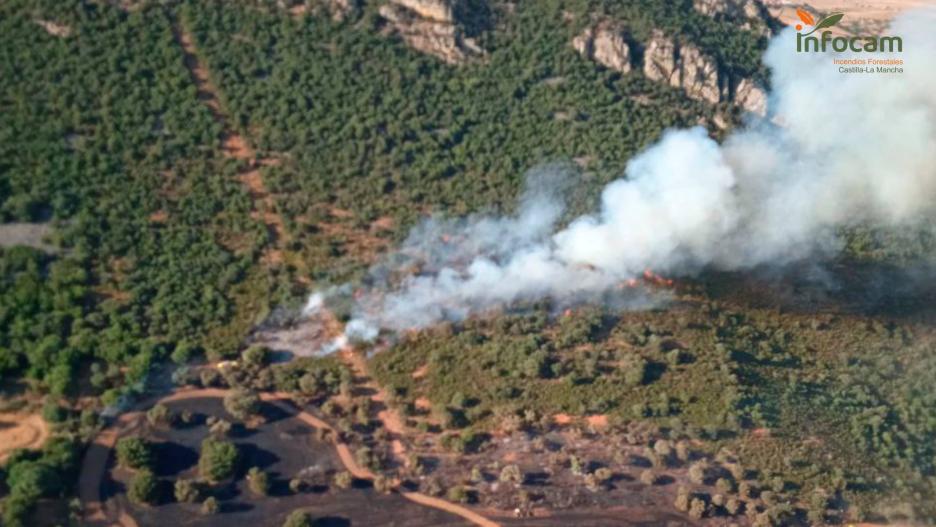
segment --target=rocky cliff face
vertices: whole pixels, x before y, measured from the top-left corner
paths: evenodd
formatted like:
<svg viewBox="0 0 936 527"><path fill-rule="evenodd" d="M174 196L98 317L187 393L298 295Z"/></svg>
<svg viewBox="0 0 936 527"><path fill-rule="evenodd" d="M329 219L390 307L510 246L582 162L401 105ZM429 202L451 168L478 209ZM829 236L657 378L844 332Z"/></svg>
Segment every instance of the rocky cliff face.
<svg viewBox="0 0 936 527"><path fill-rule="evenodd" d="M388 24L388 29L397 34L412 48L433 55L450 64L465 62L471 58L483 55L483 50L470 38L465 37L463 29L455 16L455 0L391 0L379 8L379 14Z"/></svg>
<svg viewBox="0 0 936 527"><path fill-rule="evenodd" d="M594 28L588 28L573 40L573 46L579 53L588 58L592 59L608 68L624 73L628 73L632 70L630 47L626 41L624 32L619 29L606 25L602 25Z"/></svg>
<svg viewBox="0 0 936 527"><path fill-rule="evenodd" d="M625 37L627 32L608 22L602 22L587 29L573 40L572 45L583 56L622 73L628 73L635 66L639 68L647 78L684 90L690 98L714 104L725 102L733 102L746 111L763 116L766 112L766 92L749 79L732 79L722 73L715 60L703 53L695 46L679 43L658 30L653 31L650 39L643 44L642 63L635 64L633 52Z"/></svg>
<svg viewBox="0 0 936 527"><path fill-rule="evenodd" d="M690 98L716 104L723 99L722 82L715 62L693 46L678 44L656 29L645 47L643 72L649 79L664 82L674 87L683 89Z"/></svg>
<svg viewBox="0 0 936 527"><path fill-rule="evenodd" d="M749 79L744 78L738 83L734 91L734 102L739 106L745 110L756 115L765 116L767 111L768 97L766 91Z"/></svg>
<svg viewBox="0 0 936 527"><path fill-rule="evenodd" d="M454 6L447 0L392 0L395 4L411 11L421 18L441 22L453 24L455 22L454 15Z"/></svg>

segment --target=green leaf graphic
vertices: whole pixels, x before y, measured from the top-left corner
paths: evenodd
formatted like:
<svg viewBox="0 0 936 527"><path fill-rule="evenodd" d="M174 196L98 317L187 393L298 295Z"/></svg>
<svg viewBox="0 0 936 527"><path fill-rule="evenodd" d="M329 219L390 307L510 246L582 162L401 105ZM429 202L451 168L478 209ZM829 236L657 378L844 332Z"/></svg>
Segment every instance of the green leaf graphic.
<svg viewBox="0 0 936 527"><path fill-rule="evenodd" d="M843 18L844 14L842 13L837 13L829 16L823 19L816 25L815 30L817 30L831 27L835 25Z"/></svg>
<svg viewBox="0 0 936 527"><path fill-rule="evenodd" d="M835 13L819 21L814 28L810 32L805 34L804 36L808 36L817 31L822 29L829 28L835 25L843 18L844 14L842 13Z"/></svg>

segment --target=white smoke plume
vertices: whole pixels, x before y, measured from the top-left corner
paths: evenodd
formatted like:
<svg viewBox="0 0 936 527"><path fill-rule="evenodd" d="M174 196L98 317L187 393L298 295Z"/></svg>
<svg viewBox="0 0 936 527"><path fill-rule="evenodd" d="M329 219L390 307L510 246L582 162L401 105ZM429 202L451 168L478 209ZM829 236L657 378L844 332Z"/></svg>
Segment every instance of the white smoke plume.
<svg viewBox="0 0 936 527"><path fill-rule="evenodd" d="M764 59L772 72L771 117L739 130L719 145L701 128L667 131L659 142L629 162L623 178L610 183L602 192L600 209L556 231L562 212L563 182L549 169L530 179L517 215L509 217L474 217L461 220L431 219L415 228L400 250L371 271L371 284L359 293L346 334L353 338L373 339L381 329L397 331L465 317L479 311L516 302L546 299L560 303L592 300L648 269L668 275L687 275L706 267L741 269L766 264L780 264L837 250L836 229L850 224L907 225L936 208L936 69L929 63L936 54L936 9L906 13L885 33L903 37L903 54L851 53L848 58L901 58L904 73L841 74L832 53L796 53L793 29L783 30L771 43ZM313 297L309 306L321 305L322 297Z"/></svg>

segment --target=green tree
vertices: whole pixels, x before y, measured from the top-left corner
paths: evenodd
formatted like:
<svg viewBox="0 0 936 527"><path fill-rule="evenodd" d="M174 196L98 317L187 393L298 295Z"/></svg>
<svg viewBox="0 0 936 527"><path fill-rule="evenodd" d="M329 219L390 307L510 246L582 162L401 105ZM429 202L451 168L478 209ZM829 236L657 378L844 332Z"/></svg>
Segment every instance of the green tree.
<svg viewBox="0 0 936 527"><path fill-rule="evenodd" d="M10 490L10 496L18 497L28 503L33 503L39 498L49 496L59 492L62 484L61 478L54 468L45 463L38 461L29 460L13 463L8 460L6 483Z"/></svg>
<svg viewBox="0 0 936 527"><path fill-rule="evenodd" d="M260 398L254 393L244 389L235 389L225 396L224 401L224 407L226 411L236 418L241 420L245 420L252 416L256 415L260 409Z"/></svg>
<svg viewBox="0 0 936 527"><path fill-rule="evenodd" d="M178 479L174 485L174 497L178 502L187 503L194 503L199 501L201 493L198 484L194 481L187 479Z"/></svg>
<svg viewBox="0 0 936 527"><path fill-rule="evenodd" d="M265 496L269 493L271 485L269 475L258 467L251 467L247 474L247 481L252 492L259 496Z"/></svg>
<svg viewBox="0 0 936 527"><path fill-rule="evenodd" d="M351 473L347 471L342 471L335 474L334 479L334 483L338 488L342 489L346 489L350 488L353 482L353 477Z"/></svg>
<svg viewBox="0 0 936 527"><path fill-rule="evenodd" d="M447 499L454 502L459 503L469 503L470 495L467 489L462 485L457 485L450 488L447 493Z"/></svg>
<svg viewBox="0 0 936 527"><path fill-rule="evenodd" d="M152 448L148 441L142 438L134 436L119 438L116 445L116 454L119 465L125 468L137 470L149 469L153 466L155 459L154 453Z"/></svg>
<svg viewBox="0 0 936 527"><path fill-rule="evenodd" d="M499 476L499 481L506 483L511 483L518 485L522 483L524 479L523 473L522 472L518 465L511 464L503 467Z"/></svg>
<svg viewBox="0 0 936 527"><path fill-rule="evenodd" d="M158 403L148 410L146 415L147 419L151 426L158 426L165 425L170 423L170 413L168 408L164 404Z"/></svg>
<svg viewBox="0 0 936 527"><path fill-rule="evenodd" d="M202 503L201 510L202 514L209 515L217 514L220 510L220 505L216 498L212 496L205 499Z"/></svg>
<svg viewBox="0 0 936 527"><path fill-rule="evenodd" d="M646 469L641 473L640 478L641 482L647 485L655 485L658 480L658 476L653 469Z"/></svg>
<svg viewBox="0 0 936 527"><path fill-rule="evenodd" d="M677 490L677 495L674 503L674 507L678 510L682 512L686 512L690 509L690 504L691 496L687 488L681 485Z"/></svg>
<svg viewBox="0 0 936 527"><path fill-rule="evenodd" d="M262 368L268 364L270 359L270 351L268 348L261 346L251 346L242 354L242 361L245 367L252 369L258 369Z"/></svg>
<svg viewBox="0 0 936 527"><path fill-rule="evenodd" d="M199 462L199 471L202 477L211 482L217 482L233 476L237 468L239 457L239 453L237 447L233 443L212 438L207 438L201 443L201 448Z"/></svg>
<svg viewBox="0 0 936 527"><path fill-rule="evenodd" d="M150 470L144 469L137 472L130 482L127 493L128 498L133 502L139 504L153 504L157 499L158 480Z"/></svg>
<svg viewBox="0 0 936 527"><path fill-rule="evenodd" d="M694 519L701 519L705 515L706 509L706 503L701 499L697 498L693 498L691 501L688 512L689 516Z"/></svg>
<svg viewBox="0 0 936 527"><path fill-rule="evenodd" d="M373 482L374 489L378 492L385 494L390 493L394 487L394 483L392 479L387 476L381 474L376 477Z"/></svg>

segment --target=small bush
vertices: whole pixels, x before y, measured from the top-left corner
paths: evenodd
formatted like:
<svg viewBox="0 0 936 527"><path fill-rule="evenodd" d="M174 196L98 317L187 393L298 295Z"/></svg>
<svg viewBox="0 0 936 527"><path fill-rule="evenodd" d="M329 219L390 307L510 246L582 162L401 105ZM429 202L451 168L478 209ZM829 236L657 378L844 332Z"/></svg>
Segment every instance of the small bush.
<svg viewBox="0 0 936 527"><path fill-rule="evenodd" d="M337 487L342 489L346 489L350 488L353 482L353 477L351 473L347 471L343 471L338 473L334 477L334 483Z"/></svg>
<svg viewBox="0 0 936 527"><path fill-rule="evenodd" d="M204 500L202 504L201 509L202 514L208 515L217 514L220 510L220 505L216 498L212 497L208 497L208 498Z"/></svg>
<svg viewBox="0 0 936 527"><path fill-rule="evenodd" d="M461 485L457 485L449 489L447 493L447 499L454 502L459 503L465 504L469 502L470 497L469 493L465 487Z"/></svg>
<svg viewBox="0 0 936 527"><path fill-rule="evenodd" d="M283 524L283 527L310 527L313 525L311 515L300 510L295 510L288 516Z"/></svg>
<svg viewBox="0 0 936 527"><path fill-rule="evenodd" d="M157 480L153 473L149 470L140 470L133 478L130 483L127 493L128 499L133 502L139 504L150 504L155 503L157 496Z"/></svg>
<svg viewBox="0 0 936 527"><path fill-rule="evenodd" d="M200 490L196 482L186 479L178 479L174 485L174 496L176 500L181 503L196 503L200 498Z"/></svg>
<svg viewBox="0 0 936 527"><path fill-rule="evenodd" d="M268 474L257 467L251 467L248 472L247 475L248 486L253 493L259 496L265 496L269 493L271 485L270 479Z"/></svg>

